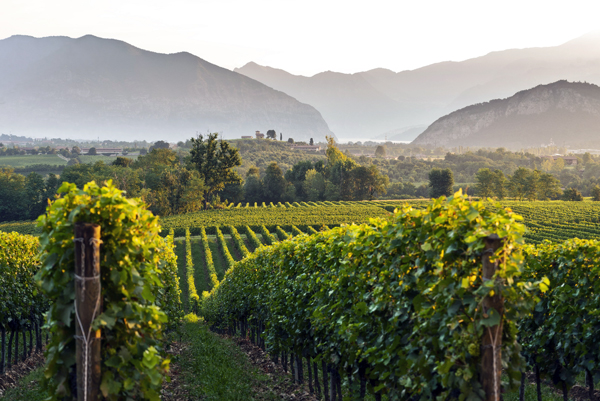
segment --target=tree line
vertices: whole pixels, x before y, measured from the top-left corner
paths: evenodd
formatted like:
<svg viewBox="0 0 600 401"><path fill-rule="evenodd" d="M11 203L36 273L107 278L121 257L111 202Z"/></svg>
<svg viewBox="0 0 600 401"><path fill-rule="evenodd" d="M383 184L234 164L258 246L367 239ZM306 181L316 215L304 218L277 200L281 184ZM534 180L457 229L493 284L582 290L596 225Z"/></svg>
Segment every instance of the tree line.
<svg viewBox="0 0 600 401"><path fill-rule="evenodd" d="M306 160L298 162L290 169L284 173L277 163L271 163L262 171L257 167L250 167L243 179L236 170L243 163L239 151L226 141L218 140L217 134L209 134L205 139L202 135L192 140L188 156L179 154L167 147L154 146L150 152L137 158L119 157L110 165L100 161L93 164L76 163L65 167L60 176L49 174L45 177L35 172L24 176L9 168L0 168L0 221L32 220L44 212L48 200L53 198L57 188L63 182L71 182L82 188L87 182L94 181L101 183L109 179L129 196L142 198L153 213L164 216L179 214L209 208L220 208L224 203L239 202L282 202L332 200L355 200L372 199L384 193L389 180L374 166L362 166L339 150L333 140L329 139L325 160L315 161Z"/></svg>

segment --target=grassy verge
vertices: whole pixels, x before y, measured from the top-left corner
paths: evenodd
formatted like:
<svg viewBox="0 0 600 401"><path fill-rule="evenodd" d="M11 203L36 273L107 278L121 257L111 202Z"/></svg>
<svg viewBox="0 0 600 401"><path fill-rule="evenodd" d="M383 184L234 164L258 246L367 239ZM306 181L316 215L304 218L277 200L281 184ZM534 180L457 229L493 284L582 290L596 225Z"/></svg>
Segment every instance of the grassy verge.
<svg viewBox="0 0 600 401"><path fill-rule="evenodd" d="M251 364L241 350L233 341L224 339L210 332L205 325L189 323L184 326L184 342L189 344L188 349L179 357L178 361L190 399L196 399L221 401L254 400L270 400L281 399L274 392L263 392L259 395L255 394L254 388L258 387L271 379Z"/></svg>
<svg viewBox="0 0 600 401"><path fill-rule="evenodd" d="M44 391L41 390L39 383L43 376L43 369L41 366L21 379L18 386L7 390L1 399L5 401L21 401L25 400L30 401L42 401L49 395Z"/></svg>
<svg viewBox="0 0 600 401"><path fill-rule="evenodd" d="M235 260L238 261L242 259L242 255L241 254L235 245L233 240L230 236L226 236L225 239L230 253Z"/></svg>
<svg viewBox="0 0 600 401"><path fill-rule="evenodd" d="M218 247L215 236L209 236L208 239L209 243L209 247L211 251L213 257L213 261L217 275L219 281L223 279L226 269L227 271L227 266L221 251Z"/></svg>
<svg viewBox="0 0 600 401"><path fill-rule="evenodd" d="M210 291L210 287L206 264L205 259L204 252L201 241L199 237L192 237L192 256L195 269L195 282L197 290L199 295L204 291Z"/></svg>
<svg viewBox="0 0 600 401"><path fill-rule="evenodd" d="M242 234L240 231L240 235L245 244L247 248L251 253L254 252L255 248L249 240L246 234Z"/></svg>

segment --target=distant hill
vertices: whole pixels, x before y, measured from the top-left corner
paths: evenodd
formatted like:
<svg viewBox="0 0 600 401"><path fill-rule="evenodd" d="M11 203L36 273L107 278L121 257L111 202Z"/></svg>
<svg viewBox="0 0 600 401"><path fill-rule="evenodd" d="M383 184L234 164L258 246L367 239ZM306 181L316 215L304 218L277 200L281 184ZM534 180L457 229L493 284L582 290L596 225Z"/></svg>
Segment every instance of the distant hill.
<svg viewBox="0 0 600 401"><path fill-rule="evenodd" d="M452 146L502 147L517 149L526 147L547 145L552 141L558 145L578 145L598 141L600 137L600 87L592 84L562 80L548 85L540 85L528 90L521 91L508 98L474 105L458 110L439 119L432 124L412 142L419 145Z"/></svg>
<svg viewBox="0 0 600 401"><path fill-rule="evenodd" d="M332 132L318 111L311 106L245 76L217 66L188 53L160 54L139 49L121 41L104 39L88 35L77 39L62 37L35 38L26 36L14 36L0 41L0 132L38 137L49 136L87 138L167 140L174 141L188 138L199 132L222 132L224 138L233 138L274 129L286 138L308 141L311 137L319 141Z"/></svg>
<svg viewBox="0 0 600 401"><path fill-rule="evenodd" d="M409 126L428 125L440 117L460 108L492 99L508 97L520 90L565 79L571 81L583 81L600 84L600 32L595 32L554 47L518 49L493 52L483 56L459 62L441 62L410 71L395 72L385 69L378 69L352 74L328 72L309 77L296 76L283 71L250 63L235 71L257 80L277 90L281 90L303 102L310 104L320 111L336 135L346 138L368 138Z"/></svg>

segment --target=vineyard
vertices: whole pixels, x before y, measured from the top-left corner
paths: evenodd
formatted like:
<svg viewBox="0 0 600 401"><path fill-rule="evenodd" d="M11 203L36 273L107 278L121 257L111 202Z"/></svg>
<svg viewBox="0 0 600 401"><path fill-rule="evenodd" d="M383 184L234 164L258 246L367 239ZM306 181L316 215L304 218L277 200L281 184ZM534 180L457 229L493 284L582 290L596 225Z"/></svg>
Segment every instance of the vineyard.
<svg viewBox="0 0 600 401"><path fill-rule="evenodd" d="M234 226L241 230L247 225L260 234L262 224L273 232L278 225L291 232L293 225L308 231L309 227L320 228L324 225L332 227L353 223L358 224L368 222L369 218L382 217L405 205L418 209L424 209L429 201L417 201L327 202L302 202L270 204L230 204L226 209L209 210L161 218L162 228L161 236L166 236L172 229L176 238L183 238L188 228L193 236L200 235L201 227L205 227L207 234L216 235L215 227ZM547 240L559 242L576 237L582 239L600 239L600 204L596 202L580 202L548 201L530 202L502 201L501 206L510 208L524 218L523 223L527 229L524 236L527 242L534 244ZM37 236L40 232L33 222L0 222L0 231L18 233Z"/></svg>
<svg viewBox="0 0 600 401"><path fill-rule="evenodd" d="M524 385L524 371L533 371L538 388L545 377L566 395L579 376L585 375L591 393L600 371L600 324L595 312L600 308L599 245L595 240L600 208L591 202L507 202L492 204L457 195L428 202L333 202L257 205L239 204L220 209L160 219L162 228L151 214L117 196L117 189L88 188L85 197L69 186L65 202L53 204L48 215L41 218L42 260L38 261L38 237L0 232L0 282L2 344L2 369L43 346L42 315L50 307L49 343L51 374L43 385L68 393L63 384L70 379L58 346L74 355L73 326L65 327L60 319L74 319L67 306L73 294L64 299L66 284L73 281L73 274L61 266L72 265L75 253L66 253L62 260L52 256L73 243L72 220L64 220L69 213L83 213L104 227L105 259L121 267L103 276L103 284L117 296L104 299L114 312L103 313L104 325L116 351L133 329L147 333L137 346L142 352L129 361L108 358L106 395L115 399L125 394L157 394L162 379L149 368L140 369L133 361L152 352L154 366L169 364L160 351L161 331L176 330L185 313L196 313L216 332L248 337L300 383L306 382L312 392L334 401L345 395L363 400L368 393L377 400L456 399L498 399L498 392ZM126 274L129 268L145 273L144 281ZM34 272L38 280L51 302L35 290ZM2 229L27 227L28 222L3 225ZM139 377L140 386L122 378ZM485 276L486 266L494 266L491 275ZM116 245L123 243L138 244L136 248ZM125 318L126 328L114 323ZM132 295L144 293L145 302ZM126 304L137 304L135 314ZM91 205L80 210L78 204Z"/></svg>

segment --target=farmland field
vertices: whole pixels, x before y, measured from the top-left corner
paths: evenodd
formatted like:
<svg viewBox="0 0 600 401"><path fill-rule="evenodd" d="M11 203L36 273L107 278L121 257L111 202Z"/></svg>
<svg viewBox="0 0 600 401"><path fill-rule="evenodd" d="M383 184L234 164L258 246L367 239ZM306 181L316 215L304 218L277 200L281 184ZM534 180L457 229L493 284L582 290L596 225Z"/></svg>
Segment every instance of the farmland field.
<svg viewBox="0 0 600 401"><path fill-rule="evenodd" d="M0 157L0 167L13 167L18 168L41 164L54 165L66 166L68 162L55 155L19 155L17 156L4 156Z"/></svg>
<svg viewBox="0 0 600 401"><path fill-rule="evenodd" d="M56 155L39 154L41 155L26 155L4 156L0 157L0 167L9 167L20 168L29 167L42 164L49 165L66 166L68 162ZM98 161L102 161L106 164L109 164L116 160L116 156L104 156L100 155L94 156L86 155L82 155L78 157L82 163L92 164Z"/></svg>

